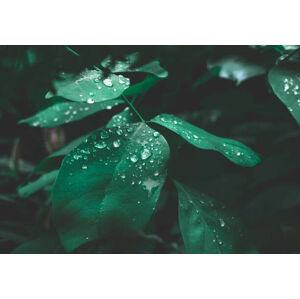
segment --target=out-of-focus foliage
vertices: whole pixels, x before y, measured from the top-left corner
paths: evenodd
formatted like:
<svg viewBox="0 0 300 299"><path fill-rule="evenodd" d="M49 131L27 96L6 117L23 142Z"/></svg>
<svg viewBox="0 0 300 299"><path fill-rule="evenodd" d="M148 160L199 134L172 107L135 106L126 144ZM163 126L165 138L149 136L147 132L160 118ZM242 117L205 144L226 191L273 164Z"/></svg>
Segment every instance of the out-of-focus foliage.
<svg viewBox="0 0 300 299"><path fill-rule="evenodd" d="M186 253L230 253L249 252L272 253L300 253L299 156L300 146L298 91L299 72L298 46L26 46L1 46L0 51L0 70L2 81L0 93L0 252L27 253ZM163 113L173 115L167 126L163 121L147 122ZM97 134L104 129L114 136L108 139L97 139ZM124 126L139 128L139 134L124 133ZM155 143L158 138L170 151L170 157L165 150ZM140 225L128 227L129 220L137 218ZM230 148L227 155L221 146L220 140ZM148 162L150 171L139 177ZM128 102L132 103L139 115L128 107ZM114 181L124 175L126 171L122 184ZM243 157L251 159L243 164Z"/></svg>

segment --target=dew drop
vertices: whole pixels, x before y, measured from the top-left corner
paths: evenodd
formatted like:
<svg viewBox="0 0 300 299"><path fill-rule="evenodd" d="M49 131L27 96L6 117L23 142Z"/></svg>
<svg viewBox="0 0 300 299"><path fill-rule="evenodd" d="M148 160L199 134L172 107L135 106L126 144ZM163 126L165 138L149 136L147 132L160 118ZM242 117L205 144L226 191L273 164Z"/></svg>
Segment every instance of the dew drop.
<svg viewBox="0 0 300 299"><path fill-rule="evenodd" d="M113 85L111 79L109 78L107 78L103 80L104 85L105 85L109 87L111 87Z"/></svg>
<svg viewBox="0 0 300 299"><path fill-rule="evenodd" d="M157 171L155 171L154 174L154 176L157 176L155 177L159 176L159 172Z"/></svg>
<svg viewBox="0 0 300 299"><path fill-rule="evenodd" d="M141 157L143 161L144 160L148 159L151 155L151 153L148 149L144 148L141 153Z"/></svg>
<svg viewBox="0 0 300 299"><path fill-rule="evenodd" d="M109 135L107 131L103 131L100 133L101 139L108 139L109 137Z"/></svg>
<svg viewBox="0 0 300 299"><path fill-rule="evenodd" d="M121 143L120 140L116 140L113 142L113 146L116 148L119 148Z"/></svg>
<svg viewBox="0 0 300 299"><path fill-rule="evenodd" d="M160 136L160 133L156 131L153 133L154 138L155 136L156 138Z"/></svg>
<svg viewBox="0 0 300 299"><path fill-rule="evenodd" d="M95 143L95 147L101 149L105 148L107 146L106 142L102 141L98 143Z"/></svg>
<svg viewBox="0 0 300 299"><path fill-rule="evenodd" d="M87 101L87 103L92 104L94 103L94 100L92 98L88 98Z"/></svg>
<svg viewBox="0 0 300 299"><path fill-rule="evenodd" d="M219 219L220 223L220 226L223 227L225 226L225 223L223 219Z"/></svg>
<svg viewBox="0 0 300 299"><path fill-rule="evenodd" d="M83 165L82 168L83 170L87 170L85 169L89 168L85 165Z"/></svg>
<svg viewBox="0 0 300 299"><path fill-rule="evenodd" d="M134 163L135 163L139 160L138 159L137 155L132 155L130 158L130 160Z"/></svg>

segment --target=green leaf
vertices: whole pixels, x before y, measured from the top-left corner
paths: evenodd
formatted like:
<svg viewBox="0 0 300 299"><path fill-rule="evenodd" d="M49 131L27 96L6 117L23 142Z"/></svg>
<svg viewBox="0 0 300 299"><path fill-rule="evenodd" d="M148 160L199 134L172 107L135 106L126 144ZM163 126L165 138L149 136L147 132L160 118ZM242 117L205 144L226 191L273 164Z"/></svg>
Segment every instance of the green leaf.
<svg viewBox="0 0 300 299"><path fill-rule="evenodd" d="M28 123L33 126L44 127L54 127L62 125L71 122L79 120L87 116L106 109L111 109L112 107L122 103L124 103L124 101L120 99L115 99L113 100L109 100L97 103L88 104L86 103L67 102L57 103L29 118L19 121L19 123Z"/></svg>
<svg viewBox="0 0 300 299"><path fill-rule="evenodd" d="M63 80L54 82L54 86L56 90L56 95L72 101L85 102L85 103L100 102L107 100L117 99L130 85L130 80L122 75L116 75L112 74L105 78L103 78L103 72L94 70L87 70L77 77L73 77L69 75L63 75ZM48 93L45 98L52 98L54 94Z"/></svg>
<svg viewBox="0 0 300 299"><path fill-rule="evenodd" d="M50 172L43 175L38 179L37 180L26 185L18 188L18 193L20 197L27 197L36 192L42 189L46 186L50 185L54 182L56 177L57 177L58 171L59 170L54 170Z"/></svg>
<svg viewBox="0 0 300 299"><path fill-rule="evenodd" d="M120 228L126 230L143 228L149 220L154 210L162 187L166 178L166 166L169 156L169 147L166 141L160 134L149 127L144 123L137 123L118 128L100 129L66 156L61 167L52 192L53 216L62 243L67 251L71 251L85 243L103 237L109 237L112 231Z"/></svg>
<svg viewBox="0 0 300 299"><path fill-rule="evenodd" d="M227 211L223 205L205 195L178 182L174 181L177 188L179 203L178 209L179 219L179 223L186 250L189 253L207 253L211 254L220 253L241 253L250 249L253 249L246 240L242 226L238 219Z"/></svg>
<svg viewBox="0 0 300 299"><path fill-rule="evenodd" d="M109 55L101 64L101 66L107 68L112 72L114 73L125 72L142 72L149 73L156 76L157 77L162 78L166 78L168 75L168 71L167 71L163 68L160 66L160 62L157 60L152 61L142 66L136 68L132 68L132 65L136 63L138 58L138 53L134 53L127 56L126 60L122 61L116 61L114 65L111 65L112 61L111 57Z"/></svg>
<svg viewBox="0 0 300 299"><path fill-rule="evenodd" d="M298 51L290 56L285 59L284 60L282 56L278 61L276 65L269 71L268 78L270 84L275 94L284 104L288 109L299 125L300 125L300 68L300 61L299 57L300 51Z"/></svg>
<svg viewBox="0 0 300 299"><path fill-rule="evenodd" d="M52 233L53 234L49 233L42 236L32 240L23 243L17 247L11 252L14 254L48 254L63 253L64 251L56 234Z"/></svg>
<svg viewBox="0 0 300 299"><path fill-rule="evenodd" d="M232 81L236 82L237 85L246 80L250 78L264 74L266 72L266 68L263 64L252 61L247 60L243 57L231 56L213 60L209 60L207 64L208 69L214 74L216 69L219 69L218 74L219 77L232 80Z"/></svg>
<svg viewBox="0 0 300 299"><path fill-rule="evenodd" d="M123 111L118 114L114 115L108 123L107 122L106 128L118 127L123 126L127 124L132 123L137 121L137 116L131 111L129 107L126 107Z"/></svg>
<svg viewBox="0 0 300 299"><path fill-rule="evenodd" d="M167 128L172 131L176 133L183 138L188 142L193 145L201 149L212 150L217 151L234 163L246 167L252 167L260 163L260 159L256 153L248 147L241 143L237 141L230 139L219 137L209 133L208 132L172 115L168 114L160 114L150 121L156 123Z"/></svg>
<svg viewBox="0 0 300 299"><path fill-rule="evenodd" d="M134 96L145 93L151 88L158 82L160 81L160 78L153 76L147 76L143 81L129 87L124 93L125 96Z"/></svg>

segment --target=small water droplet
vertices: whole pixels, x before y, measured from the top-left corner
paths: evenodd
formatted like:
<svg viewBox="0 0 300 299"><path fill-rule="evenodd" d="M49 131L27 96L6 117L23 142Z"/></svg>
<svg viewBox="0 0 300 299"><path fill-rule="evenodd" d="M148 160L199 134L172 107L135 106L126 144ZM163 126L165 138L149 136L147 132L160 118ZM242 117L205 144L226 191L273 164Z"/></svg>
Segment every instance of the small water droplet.
<svg viewBox="0 0 300 299"><path fill-rule="evenodd" d="M82 168L84 170L86 170L88 168L87 165L83 165Z"/></svg>
<svg viewBox="0 0 300 299"><path fill-rule="evenodd" d="M88 98L87 101L88 104L93 104L94 102L95 101L91 98Z"/></svg>
<svg viewBox="0 0 300 299"><path fill-rule="evenodd" d="M95 147L101 149L105 148L107 146L106 142L102 141L98 143L95 143Z"/></svg>
<svg viewBox="0 0 300 299"><path fill-rule="evenodd" d="M160 133L156 131L153 133L154 138L155 136L156 138L160 136Z"/></svg>
<svg viewBox="0 0 300 299"><path fill-rule="evenodd" d="M121 142L119 141L121 140L116 140L113 142L113 146L116 148L120 147Z"/></svg>
<svg viewBox="0 0 300 299"><path fill-rule="evenodd" d="M109 135L107 131L103 131L100 133L101 139L108 139L109 137Z"/></svg>
<svg viewBox="0 0 300 299"><path fill-rule="evenodd" d="M130 158L130 160L134 163L135 163L139 160L138 159L137 155L132 155Z"/></svg>
<svg viewBox="0 0 300 299"><path fill-rule="evenodd" d="M225 223L223 219L219 219L220 223L220 226L223 227L225 226Z"/></svg>
<svg viewBox="0 0 300 299"><path fill-rule="evenodd" d="M121 129L117 129L116 132L119 136L123 135L123 130Z"/></svg>
<svg viewBox="0 0 300 299"><path fill-rule="evenodd" d="M155 171L154 174L154 176L157 176L155 177L159 176L159 172L157 171Z"/></svg>

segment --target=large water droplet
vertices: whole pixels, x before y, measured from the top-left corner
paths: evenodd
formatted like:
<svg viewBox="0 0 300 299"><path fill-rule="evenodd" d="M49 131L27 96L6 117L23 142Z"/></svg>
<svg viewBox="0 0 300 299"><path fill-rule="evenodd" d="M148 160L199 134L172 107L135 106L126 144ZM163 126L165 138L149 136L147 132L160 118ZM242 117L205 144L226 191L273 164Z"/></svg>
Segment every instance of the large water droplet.
<svg viewBox="0 0 300 299"><path fill-rule="evenodd" d="M107 78L103 80L104 85L105 85L109 87L111 87L113 85L111 79L109 78Z"/></svg>
<svg viewBox="0 0 300 299"><path fill-rule="evenodd" d="M144 148L141 153L141 157L143 161L144 160L148 159L151 155L151 153L148 149Z"/></svg>

